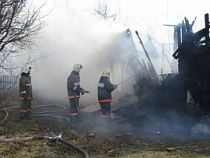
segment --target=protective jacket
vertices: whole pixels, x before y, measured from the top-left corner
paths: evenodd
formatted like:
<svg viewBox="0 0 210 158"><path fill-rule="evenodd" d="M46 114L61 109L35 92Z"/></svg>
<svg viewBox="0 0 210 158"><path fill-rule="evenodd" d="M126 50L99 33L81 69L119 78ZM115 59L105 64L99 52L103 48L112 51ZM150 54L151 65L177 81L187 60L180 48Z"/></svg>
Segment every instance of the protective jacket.
<svg viewBox="0 0 210 158"><path fill-rule="evenodd" d="M79 72L74 71L73 70L67 80L67 84L68 98L71 99L76 98L80 98L80 94L81 90L82 90L84 89L80 87L80 79Z"/></svg>
<svg viewBox="0 0 210 158"><path fill-rule="evenodd" d="M32 99L32 91L31 76L27 73L23 73L22 72L21 77L19 81L19 94L20 100L24 100L22 99L26 98L29 100Z"/></svg>
<svg viewBox="0 0 210 158"><path fill-rule="evenodd" d="M108 102L112 102L112 97L111 93L115 88L114 84L111 83L109 77L105 76L101 76L99 81L98 84L98 102L101 103Z"/></svg>

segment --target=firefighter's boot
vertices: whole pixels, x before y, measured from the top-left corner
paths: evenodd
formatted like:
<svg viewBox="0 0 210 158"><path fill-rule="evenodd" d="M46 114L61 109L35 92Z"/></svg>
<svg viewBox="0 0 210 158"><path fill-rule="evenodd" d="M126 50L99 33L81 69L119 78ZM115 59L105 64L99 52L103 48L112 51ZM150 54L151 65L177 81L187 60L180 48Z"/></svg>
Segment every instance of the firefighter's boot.
<svg viewBox="0 0 210 158"><path fill-rule="evenodd" d="M26 114L26 119L31 120L32 120L32 117L30 116L30 112L29 110Z"/></svg>

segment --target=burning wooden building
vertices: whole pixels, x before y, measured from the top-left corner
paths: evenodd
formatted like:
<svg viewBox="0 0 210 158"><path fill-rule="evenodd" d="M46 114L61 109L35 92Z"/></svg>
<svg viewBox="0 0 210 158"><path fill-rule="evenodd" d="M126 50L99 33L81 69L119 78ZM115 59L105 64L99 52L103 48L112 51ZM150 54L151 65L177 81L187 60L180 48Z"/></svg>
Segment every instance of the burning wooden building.
<svg viewBox="0 0 210 158"><path fill-rule="evenodd" d="M144 98L144 93L151 92L160 93L156 94L157 98L162 98L163 100L159 99L154 104L158 104L157 102L162 105L158 105L159 109L174 107L179 108L184 105L189 104L194 106L205 113L210 113L210 75L208 74L210 71L210 48L209 31L210 25L209 18L209 14L205 14L205 27L197 32L193 32L193 26L196 19L190 24L187 18L184 19L181 24L175 25L166 25L174 27L174 48L175 52L173 54L174 59L178 60L178 73L163 74L159 77L160 81L160 85L158 82L158 76L151 62L149 62L147 66L143 63L139 62L145 75L140 74L137 79L137 84L133 86L139 98L139 105L142 106L141 102L146 99ZM142 104L148 104L145 101ZM143 44L139 38L143 48ZM150 61L149 56L148 57L148 61ZM138 37L138 32L136 32L136 33ZM146 100L152 100L147 98ZM147 53L145 49L145 53Z"/></svg>
<svg viewBox="0 0 210 158"><path fill-rule="evenodd" d="M210 48L209 31L210 25L209 18L209 14L205 14L204 19L205 17L205 27L202 29L194 33L193 28L196 19L190 24L187 18L184 19L181 24L174 26L174 33L175 47L178 47L174 53L173 57L178 60L178 66L179 74L180 78L183 82L185 94L184 100L188 102L191 96L191 100L195 105L199 105L203 109L210 111L210 75L208 74L210 71Z"/></svg>

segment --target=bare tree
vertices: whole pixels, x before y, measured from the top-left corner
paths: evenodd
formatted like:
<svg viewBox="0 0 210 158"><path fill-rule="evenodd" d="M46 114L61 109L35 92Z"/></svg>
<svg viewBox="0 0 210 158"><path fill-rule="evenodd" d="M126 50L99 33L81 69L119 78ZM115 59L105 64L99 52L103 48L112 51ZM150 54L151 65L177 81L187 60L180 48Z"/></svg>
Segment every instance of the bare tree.
<svg viewBox="0 0 210 158"><path fill-rule="evenodd" d="M0 3L0 68L4 71L10 71L14 68L14 63L13 59L18 57L22 55L22 52L28 49L31 49L33 45L35 45L34 41L35 37L39 31L43 28L44 24L42 20L44 18L40 16L40 11L44 4L38 8L37 9L33 8L31 8L32 4L29 4L27 0L1 0Z"/></svg>
<svg viewBox="0 0 210 158"><path fill-rule="evenodd" d="M98 7L95 9L94 10L96 14L101 16L102 17L106 20L110 18L111 18L115 19L117 16L117 14L115 13L110 13L111 11L110 12L110 7L108 5L107 1L103 0L102 0L98 2Z"/></svg>

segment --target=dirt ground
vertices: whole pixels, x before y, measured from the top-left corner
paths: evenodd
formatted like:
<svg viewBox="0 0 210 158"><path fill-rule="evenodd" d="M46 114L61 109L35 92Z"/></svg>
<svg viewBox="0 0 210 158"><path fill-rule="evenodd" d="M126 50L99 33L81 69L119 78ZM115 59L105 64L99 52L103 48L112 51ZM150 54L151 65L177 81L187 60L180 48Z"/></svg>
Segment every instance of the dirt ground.
<svg viewBox="0 0 210 158"><path fill-rule="evenodd" d="M0 109L9 108L6 110L9 114L7 120L0 124L0 140L12 138L21 138L39 136L57 136L60 134L63 139L80 148L86 151L90 158L104 158L108 157L123 158L137 157L154 158L158 158L163 157L167 158L171 157L190 158L205 158L210 157L210 136L208 132L208 126L202 126L202 128L197 128L200 124L191 123L191 119L179 120L179 124L165 115L161 117L155 117L156 114L150 111L137 110L135 105L131 105L130 112L126 107L115 111L116 119L108 120L102 120L100 117L100 111L89 113L80 112L80 117L79 122L75 123L69 122L66 118L68 115L68 105L49 105L45 103L41 103L34 100L32 110L33 120L21 120L18 118L19 114L19 101L10 99L1 103ZM77 158L84 156L79 152L58 141L40 140L26 140L24 141L0 142L0 157L3 158L59 158ZM0 122L5 119L6 114L3 110L0 113ZM132 110L136 111L135 115L129 116ZM209 121L208 117L206 120Z"/></svg>

